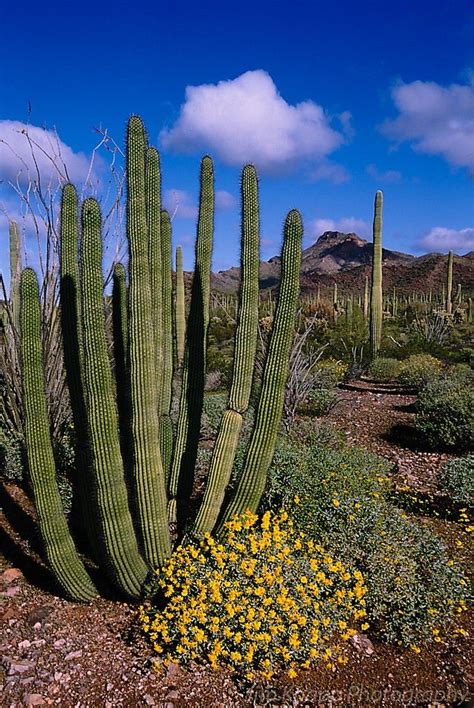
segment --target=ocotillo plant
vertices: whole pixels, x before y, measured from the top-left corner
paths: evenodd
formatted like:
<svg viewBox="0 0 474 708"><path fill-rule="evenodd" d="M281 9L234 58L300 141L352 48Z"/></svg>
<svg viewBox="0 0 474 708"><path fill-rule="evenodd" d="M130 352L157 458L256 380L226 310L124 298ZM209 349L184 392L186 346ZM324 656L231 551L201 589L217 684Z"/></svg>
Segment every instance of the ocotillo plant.
<svg viewBox="0 0 474 708"><path fill-rule="evenodd" d="M453 252L449 251L448 257L447 268L447 274L446 297L445 310L448 315L452 315L452 296L453 274Z"/></svg>
<svg viewBox="0 0 474 708"><path fill-rule="evenodd" d="M157 210L159 206L158 156L148 147L142 122L135 115L129 121L127 137L127 235L129 247L128 286L125 269L119 263L114 271L113 314L115 380L110 362L105 319L100 205L93 199L86 199L81 209L81 231L78 268L77 196L71 184L64 187L61 232L61 301L65 363L76 432L84 435L84 454L76 456L79 478L82 474L81 499L93 558L121 594L136 599L149 585L147 577L171 552L167 501L180 538L187 524L199 432L204 381L213 223L213 172L211 158L204 158L201 168L201 189L196 258L183 367L183 387L168 488L171 496L166 496L165 457L171 445L163 444L164 419L169 419L168 397L163 394L173 368L172 335L171 261L171 229L168 214L161 210L158 247ZM41 397L43 370L38 336L40 316L36 277L28 269L23 275L21 327L26 365L23 375L28 431L27 441L31 475L37 500L40 524L50 566L65 592L76 600L88 600L96 591L77 554L64 517L60 514L45 402ZM223 499L217 505L208 497L204 509L205 525L195 527L198 534L235 512L257 508L273 453L280 419L299 288L302 226L298 212L288 214L284 234L281 283L255 424L241 477L227 507ZM249 166L244 171L242 262L245 266L239 306L234 375L227 419L245 415L254 363L254 346L258 301L258 202L255 171ZM232 467L232 447L236 439L235 426L226 438L226 417L223 422L223 438L213 465L213 478L221 488ZM156 285L151 259L160 258L161 287ZM163 361L160 392L156 384L158 361ZM154 321L161 322L161 337L155 337ZM155 304L160 310L160 320L154 320Z"/></svg>
<svg viewBox="0 0 474 708"><path fill-rule="evenodd" d="M375 198L374 209L373 232L372 271L371 296L370 299L370 347L372 359L376 357L380 349L382 333L382 218L383 196L382 191L377 191Z"/></svg>

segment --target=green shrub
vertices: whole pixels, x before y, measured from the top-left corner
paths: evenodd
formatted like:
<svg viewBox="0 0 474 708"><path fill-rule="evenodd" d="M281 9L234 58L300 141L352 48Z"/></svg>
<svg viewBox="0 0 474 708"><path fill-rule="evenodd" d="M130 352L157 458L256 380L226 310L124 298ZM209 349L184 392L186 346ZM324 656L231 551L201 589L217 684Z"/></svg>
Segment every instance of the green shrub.
<svg viewBox="0 0 474 708"><path fill-rule="evenodd" d="M347 363L333 358L320 359L315 365L313 370L316 380L321 388L331 388L337 386L343 380L348 368Z"/></svg>
<svg viewBox="0 0 474 708"><path fill-rule="evenodd" d="M299 528L347 564L351 564L363 574L368 588L366 599L368 618L376 632L386 640L401 642L408 645L440 636L439 632L453 619L465 589L465 581L459 570L448 557L441 541L429 531L408 519L404 513L386 502L390 485L387 477L389 462L358 449L324 449L287 443L279 447L272 466L265 503L286 506Z"/></svg>
<svg viewBox="0 0 474 708"><path fill-rule="evenodd" d="M327 415L335 405L337 401L337 395L335 390L326 388L315 388L309 392L306 402L305 413L318 417Z"/></svg>
<svg viewBox="0 0 474 708"><path fill-rule="evenodd" d="M15 432L7 432L0 427L0 473L3 479L10 481L15 481L19 482L23 480L26 468L26 458L23 437Z"/></svg>
<svg viewBox="0 0 474 708"><path fill-rule="evenodd" d="M396 379L399 373L400 367L400 362L394 358L388 358L378 357L371 362L368 371L368 375L373 379L381 382L392 381Z"/></svg>
<svg viewBox="0 0 474 708"><path fill-rule="evenodd" d="M442 491L457 503L469 507L474 507L474 453L467 456L451 460L442 467L438 479L439 486Z"/></svg>
<svg viewBox="0 0 474 708"><path fill-rule="evenodd" d="M455 375L451 373L430 382L420 391L418 403L418 412L415 418L415 426L431 448L462 450L470 448L474 442L474 388L469 385L466 375Z"/></svg>
<svg viewBox="0 0 474 708"><path fill-rule="evenodd" d="M397 379L401 384L415 388L419 390L430 381L438 377L442 371L442 363L434 357L428 354L415 354L410 356L404 361L400 363Z"/></svg>

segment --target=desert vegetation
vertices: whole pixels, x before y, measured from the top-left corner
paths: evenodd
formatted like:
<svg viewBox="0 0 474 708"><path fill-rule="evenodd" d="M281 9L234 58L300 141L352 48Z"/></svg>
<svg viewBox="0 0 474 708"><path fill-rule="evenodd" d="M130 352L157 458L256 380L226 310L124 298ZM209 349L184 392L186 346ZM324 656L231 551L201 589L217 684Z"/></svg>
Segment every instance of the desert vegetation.
<svg viewBox="0 0 474 708"><path fill-rule="evenodd" d="M359 270L358 284L318 282L310 291L301 277L303 223L298 210L290 210L285 221L277 285L262 288L259 279L260 262L259 187L255 167L242 167L240 283L238 291L219 288L211 271L215 191L212 159L202 158L194 272L184 272L180 247L172 259L172 218L162 207L160 155L148 142L141 118L129 118L126 143L126 259L117 245L104 278L104 243L107 219L95 197L80 199L75 185L62 179L57 217L47 235L48 258L42 273L23 266L19 225L10 223L10 288L3 287L1 344L0 451L4 534L10 538L6 557L28 575L28 558L36 554L38 538L28 536L17 520L27 512L41 541L39 568L49 577L42 590L81 612L102 606L131 608L129 643L160 678L175 667L191 676L209 671L210 683L229 676L236 692L272 682L310 681L360 668L361 657L384 651L390 667L398 655L426 661L439 649L463 652L470 629L468 540L471 532L474 423L472 282L456 282L453 252L445 259L445 282L439 292L384 288L382 191L375 194L371 261ZM356 406L363 398L368 408L392 399L410 418L409 430L385 429L389 454L377 454L360 440L350 440L337 412L346 404L362 428L367 422ZM402 471L404 448L417 456L433 455L437 466L427 478Z"/></svg>

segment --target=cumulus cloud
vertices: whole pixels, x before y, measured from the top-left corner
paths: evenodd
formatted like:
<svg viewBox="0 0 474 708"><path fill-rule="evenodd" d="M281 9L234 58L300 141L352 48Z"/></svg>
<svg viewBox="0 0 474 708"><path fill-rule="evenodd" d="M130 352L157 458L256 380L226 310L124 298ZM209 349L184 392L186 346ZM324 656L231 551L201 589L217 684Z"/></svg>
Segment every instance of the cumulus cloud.
<svg viewBox="0 0 474 708"><path fill-rule="evenodd" d="M330 119L321 106L310 100L291 105L279 94L277 88L269 74L263 70L247 71L233 80L187 87L185 103L181 107L180 115L172 127L161 132L161 140L164 148L189 153L205 150L216 155L226 164L235 165L251 162L263 171L278 171L292 169L298 162L321 160L342 145L345 140L344 135L331 127ZM350 129L350 117L347 112L338 116L345 131Z"/></svg>
<svg viewBox="0 0 474 708"><path fill-rule="evenodd" d="M349 181L350 176L346 169L341 165L325 160L310 171L309 177L315 181L326 180L336 184L341 184Z"/></svg>
<svg viewBox="0 0 474 708"><path fill-rule="evenodd" d="M375 164L371 163L366 168L366 173L370 176L376 181L380 183L396 183L400 182L402 177L401 172L394 170L389 170L381 172L378 169Z"/></svg>
<svg viewBox="0 0 474 708"><path fill-rule="evenodd" d="M474 228L465 228L457 230L438 226L432 228L419 242L420 247L432 251L446 252L450 250L455 250L464 253L474 250Z"/></svg>
<svg viewBox="0 0 474 708"><path fill-rule="evenodd" d="M26 182L31 178L36 180L36 164L44 183L71 181L82 184L87 178L89 171L89 159L82 153L76 152L59 138L56 132L17 121L5 120L0 120L0 180Z"/></svg>
<svg viewBox="0 0 474 708"><path fill-rule="evenodd" d="M392 97L399 114L394 120L387 120L381 127L382 133L398 142L410 141L414 149L420 152L441 156L455 167L467 167L472 174L474 170L474 78L467 84L454 84L444 87L434 82L415 81L407 84L403 83L394 87L392 91Z"/></svg>
<svg viewBox="0 0 474 708"><path fill-rule="evenodd" d="M312 243L322 234L327 231L337 231L345 233L355 233L359 236L365 238L370 237L372 228L369 223L363 220L352 217L344 217L338 220L323 218L317 218L309 222L307 229L305 231L305 236L308 242Z"/></svg>

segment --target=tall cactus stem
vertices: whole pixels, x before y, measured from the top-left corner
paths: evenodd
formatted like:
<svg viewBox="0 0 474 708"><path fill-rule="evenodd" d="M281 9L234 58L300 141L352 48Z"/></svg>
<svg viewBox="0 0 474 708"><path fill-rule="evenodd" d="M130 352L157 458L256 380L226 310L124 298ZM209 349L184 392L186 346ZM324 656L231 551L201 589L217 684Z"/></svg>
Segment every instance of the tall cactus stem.
<svg viewBox="0 0 474 708"><path fill-rule="evenodd" d="M256 511L263 493L268 469L273 456L283 408L285 386L288 374L288 364L293 335L299 291L302 235L303 227L299 211L291 210L286 218L282 251L280 288L271 337L265 363L260 396L256 417L243 470L229 504L218 524L219 533L222 529L223 523L235 514L239 514L248 509Z"/></svg>
<svg viewBox="0 0 474 708"><path fill-rule="evenodd" d="M259 212L257 175L253 166L248 165L243 169L241 186L242 200L241 266L241 279L240 302L235 341L233 376L228 405L228 409L224 415L213 451L204 497L192 531L193 535L200 536L213 530L222 507L226 488L230 479L244 415L248 408L254 371L258 334L259 280Z"/></svg>
<svg viewBox="0 0 474 708"><path fill-rule="evenodd" d="M129 119L127 135L127 234L129 249L129 348L135 495L141 540L146 560L153 567L160 566L171 553L171 544L168 526L165 476L160 452L159 417L160 401L155 372L156 358L154 332L152 308L147 230L146 188L145 166L146 138L143 123L137 115Z"/></svg>
<svg viewBox="0 0 474 708"><path fill-rule="evenodd" d="M98 535L101 541L102 558L109 575L120 590L130 597L139 597L148 570L140 555L128 503L128 497L120 448L118 419L106 337L103 295L101 226L100 207L94 199L85 199L82 209L81 268L81 285L84 355L84 380L93 471L94 494L97 511Z"/></svg>
<svg viewBox="0 0 474 708"><path fill-rule="evenodd" d="M448 315L452 314L452 297L453 275L453 252L449 251L448 257L447 270L446 298L446 303L445 308Z"/></svg>
<svg viewBox="0 0 474 708"><path fill-rule="evenodd" d="M95 587L78 555L68 527L57 485L55 464L51 441L44 382L41 330L41 317L38 282L34 271L27 267L21 275L20 286L20 318L23 396L25 411L25 436L29 469L40 529L48 562L58 583L67 595L77 601L90 601L97 593Z"/></svg>
<svg viewBox="0 0 474 708"><path fill-rule="evenodd" d="M19 300L19 290L22 265L21 260L21 243L20 234L17 223L11 220L9 224L10 268L10 301L12 316L12 321L16 332L19 333L19 311L20 307Z"/></svg>
<svg viewBox="0 0 474 708"><path fill-rule="evenodd" d="M166 480L169 480L171 462L173 447L173 428L171 416L173 373L173 328L172 305L172 272L171 261L172 245L171 222L169 214L165 209L161 211L161 250L162 272L162 309L161 316L163 359L162 385L160 405L160 446Z"/></svg>
<svg viewBox="0 0 474 708"><path fill-rule="evenodd" d="M184 355L185 337L185 295L183 269L183 260L181 247L177 245L176 252L176 289L175 312L176 349L177 355L177 363L179 369L181 367Z"/></svg>

